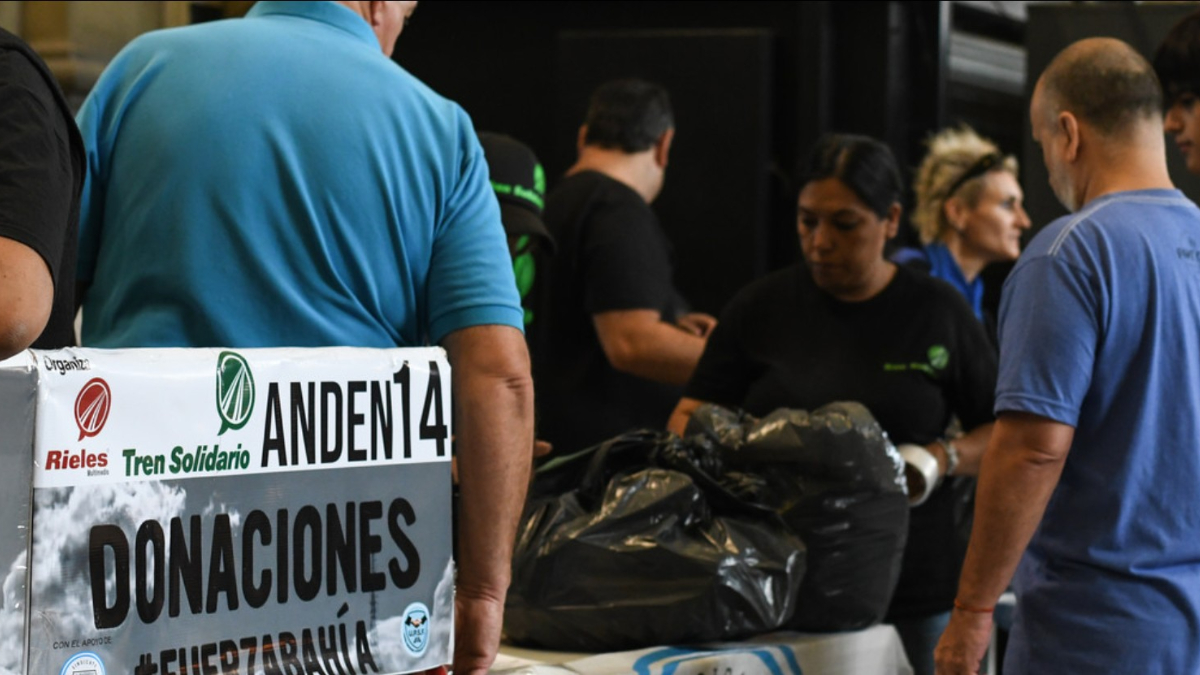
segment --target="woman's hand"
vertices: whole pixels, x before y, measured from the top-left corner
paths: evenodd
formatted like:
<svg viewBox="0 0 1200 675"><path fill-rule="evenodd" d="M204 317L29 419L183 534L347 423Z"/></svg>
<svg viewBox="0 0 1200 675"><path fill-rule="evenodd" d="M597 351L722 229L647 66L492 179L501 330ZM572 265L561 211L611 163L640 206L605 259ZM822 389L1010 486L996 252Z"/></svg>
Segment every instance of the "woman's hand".
<svg viewBox="0 0 1200 675"><path fill-rule="evenodd" d="M667 426L669 430L680 436L683 436L690 418L696 409L706 402L685 397L679 402L670 417Z"/></svg>

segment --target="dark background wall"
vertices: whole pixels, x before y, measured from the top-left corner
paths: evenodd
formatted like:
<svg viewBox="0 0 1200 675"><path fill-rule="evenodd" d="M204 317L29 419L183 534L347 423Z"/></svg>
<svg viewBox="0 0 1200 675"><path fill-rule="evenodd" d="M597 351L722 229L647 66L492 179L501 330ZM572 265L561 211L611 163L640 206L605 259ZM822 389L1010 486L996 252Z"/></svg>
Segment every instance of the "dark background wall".
<svg viewBox="0 0 1200 675"><path fill-rule="evenodd" d="M463 104L478 128L511 134L532 146L544 162L551 187L573 160L575 137L590 89L606 79L633 75L658 80L671 89L679 127L664 190L655 207L676 247L678 284L699 309L715 313L736 289L769 270L791 263L797 255L791 175L797 160L822 132L833 130L871 134L891 143L904 167L919 161L921 139L945 120L945 50L949 19L949 3L854 2L564 2L423 2L396 48L396 60L439 92Z"/></svg>
<svg viewBox="0 0 1200 675"><path fill-rule="evenodd" d="M1040 154L1029 138L1027 108L1033 82L1052 56L1073 40L1096 34L1123 38L1150 56L1172 22L1195 8L1195 4L1077 3L812 2L511 2L456 1L423 3L397 46L395 59L439 92L463 104L478 128L508 133L530 144L543 160L551 188L574 158L575 134L592 87L609 78L634 75L660 81L672 91L679 128L664 192L654 206L677 249L677 283L697 308L714 313L747 281L796 260L793 169L821 132L840 131L870 134L890 143L909 182L931 131L964 121L1021 159L1021 180L1035 229L1064 213L1047 186ZM1167 148L1172 174L1187 194L1200 197L1200 181L1187 174L1173 147ZM1008 265L993 265L985 272L986 304L995 307ZM905 228L898 244L915 242L915 234Z"/></svg>

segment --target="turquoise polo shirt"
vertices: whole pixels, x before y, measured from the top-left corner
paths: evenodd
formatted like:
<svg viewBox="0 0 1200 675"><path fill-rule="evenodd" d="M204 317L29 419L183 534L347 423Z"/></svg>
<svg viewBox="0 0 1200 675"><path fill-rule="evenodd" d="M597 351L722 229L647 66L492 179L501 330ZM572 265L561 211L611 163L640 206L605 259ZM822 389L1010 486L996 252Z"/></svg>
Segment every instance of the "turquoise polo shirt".
<svg viewBox="0 0 1200 675"><path fill-rule="evenodd" d="M109 65L77 115L87 150L88 170L83 199L78 279L91 285L84 304L83 343L99 347L188 346L413 346L439 342L453 330L490 323L522 328L523 316L487 167L470 120L458 105L438 95L384 55L368 23L347 8L333 2L258 2L247 17L149 33L133 41Z"/></svg>

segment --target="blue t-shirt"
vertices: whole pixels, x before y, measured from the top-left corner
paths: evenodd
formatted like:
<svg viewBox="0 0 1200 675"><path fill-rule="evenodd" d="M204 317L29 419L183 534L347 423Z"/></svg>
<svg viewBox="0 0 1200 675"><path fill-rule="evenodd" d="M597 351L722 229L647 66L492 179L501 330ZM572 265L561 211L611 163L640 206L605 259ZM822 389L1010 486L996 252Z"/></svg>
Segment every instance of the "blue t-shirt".
<svg viewBox="0 0 1200 675"><path fill-rule="evenodd" d="M88 175L84 194L78 277L91 285L84 304L83 343L89 346L412 346L439 342L449 331L490 323L522 328L522 314L496 200L489 183L487 167L470 121L459 105L440 97L384 55L368 23L344 6L330 2L259 2L245 18L150 33L135 40L111 62L77 116L88 151Z"/></svg>
<svg viewBox="0 0 1200 675"><path fill-rule="evenodd" d="M1175 674L1200 672L1200 210L1175 189L1114 193L1089 202L1081 212L1058 220L1041 231L1021 257L1005 285L1000 316L1000 370L995 410L1030 412L1075 427L1074 440L1058 483L1014 580L1019 602L1004 670L1019 673L1104 673Z"/></svg>

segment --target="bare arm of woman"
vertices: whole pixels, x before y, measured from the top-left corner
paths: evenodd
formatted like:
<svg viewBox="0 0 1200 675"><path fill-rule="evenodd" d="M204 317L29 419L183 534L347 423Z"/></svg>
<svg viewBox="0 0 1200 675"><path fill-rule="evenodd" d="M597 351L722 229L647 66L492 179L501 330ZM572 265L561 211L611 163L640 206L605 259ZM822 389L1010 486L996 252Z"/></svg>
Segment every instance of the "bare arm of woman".
<svg viewBox="0 0 1200 675"><path fill-rule="evenodd" d="M954 471L954 475L964 475L973 476L978 475L982 457L990 439L995 422L979 425L964 435L951 440L958 454L958 463ZM924 447L938 460L940 474L946 475L948 464L947 449L941 441L936 441Z"/></svg>
<svg viewBox="0 0 1200 675"><path fill-rule="evenodd" d="M678 435L682 436L693 412L706 402L695 399L684 397L680 401L671 415L667 425L667 429Z"/></svg>

